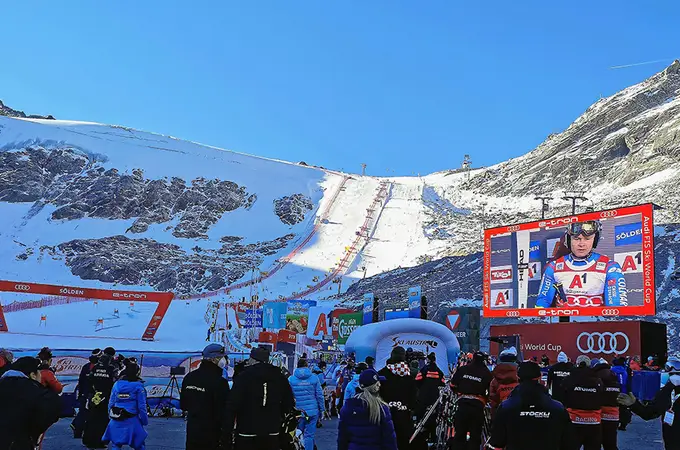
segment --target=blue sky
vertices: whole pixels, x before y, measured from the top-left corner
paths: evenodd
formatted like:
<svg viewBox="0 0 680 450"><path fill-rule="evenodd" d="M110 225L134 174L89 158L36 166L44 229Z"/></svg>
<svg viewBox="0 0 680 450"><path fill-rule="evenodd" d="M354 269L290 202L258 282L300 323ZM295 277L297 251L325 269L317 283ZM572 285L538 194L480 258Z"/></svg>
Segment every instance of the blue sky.
<svg viewBox="0 0 680 450"><path fill-rule="evenodd" d="M171 135L242 152L357 172L365 161L369 175L428 173L459 166L464 154L471 154L475 166L492 164L530 151L551 133L563 130L594 101L646 78L680 56L680 40L677 35L680 1L658 1L652 8L639 1L514 1L298 0L216 1L188 2L146 0L142 2L11 2L1 8L0 100L29 113L52 114L59 118L118 124ZM661 59L667 62L618 70L608 67Z"/></svg>

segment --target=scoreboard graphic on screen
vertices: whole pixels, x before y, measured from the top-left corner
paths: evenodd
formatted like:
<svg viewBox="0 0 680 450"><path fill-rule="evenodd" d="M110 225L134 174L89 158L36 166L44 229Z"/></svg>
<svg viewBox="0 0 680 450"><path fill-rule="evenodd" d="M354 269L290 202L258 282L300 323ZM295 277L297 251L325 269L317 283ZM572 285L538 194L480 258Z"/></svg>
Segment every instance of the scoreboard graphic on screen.
<svg viewBox="0 0 680 450"><path fill-rule="evenodd" d="M653 204L640 205L501 227L485 230L484 273L484 317L518 317L655 315L653 219Z"/></svg>

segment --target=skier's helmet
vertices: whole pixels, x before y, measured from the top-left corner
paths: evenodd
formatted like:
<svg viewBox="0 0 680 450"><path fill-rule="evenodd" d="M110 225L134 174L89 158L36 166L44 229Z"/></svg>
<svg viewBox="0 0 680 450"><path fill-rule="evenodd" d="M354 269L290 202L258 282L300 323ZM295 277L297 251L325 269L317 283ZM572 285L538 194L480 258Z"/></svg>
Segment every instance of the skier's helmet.
<svg viewBox="0 0 680 450"><path fill-rule="evenodd" d="M670 357L666 363L665 368L665 372L675 374L680 374L680 358L674 357Z"/></svg>
<svg viewBox="0 0 680 450"><path fill-rule="evenodd" d="M593 248L597 247L600 237L602 226L600 222L596 220L579 222L569 224L566 231L566 243L568 248L571 249L571 237L576 237L580 235L589 236L596 235L593 244Z"/></svg>

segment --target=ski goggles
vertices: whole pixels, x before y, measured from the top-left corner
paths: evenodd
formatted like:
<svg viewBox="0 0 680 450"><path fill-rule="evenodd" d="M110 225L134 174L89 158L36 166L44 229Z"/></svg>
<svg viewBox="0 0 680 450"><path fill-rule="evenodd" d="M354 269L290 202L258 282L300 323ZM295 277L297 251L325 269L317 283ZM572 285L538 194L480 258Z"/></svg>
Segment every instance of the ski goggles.
<svg viewBox="0 0 680 450"><path fill-rule="evenodd" d="M680 359L676 358L669 358L665 366L665 371L668 373L680 373Z"/></svg>
<svg viewBox="0 0 680 450"><path fill-rule="evenodd" d="M586 222L581 222L569 224L567 228L567 233L571 236L580 236L578 235L590 236L600 231L600 226L598 222L592 221Z"/></svg>

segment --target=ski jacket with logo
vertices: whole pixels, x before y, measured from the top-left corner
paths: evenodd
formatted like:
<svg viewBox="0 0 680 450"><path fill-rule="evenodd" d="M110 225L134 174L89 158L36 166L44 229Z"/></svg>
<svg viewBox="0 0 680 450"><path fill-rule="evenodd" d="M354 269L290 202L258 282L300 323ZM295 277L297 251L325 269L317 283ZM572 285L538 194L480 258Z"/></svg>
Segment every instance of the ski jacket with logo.
<svg viewBox="0 0 680 450"><path fill-rule="evenodd" d="M603 396L603 389L602 382L591 368L585 367L575 367L572 372L571 375L565 378L562 384L564 391L564 404L574 424L583 425L596 425L601 423Z"/></svg>
<svg viewBox="0 0 680 450"><path fill-rule="evenodd" d="M118 445L126 445L136 448L141 448L145 441L147 434L143 427L148 424L146 392L141 380L129 381L126 379L121 379L114 384L109 402L109 409L114 415L117 408L124 409L126 417L122 417L118 420L110 420L105 432L102 440L106 442L110 441Z"/></svg>
<svg viewBox="0 0 680 450"><path fill-rule="evenodd" d="M293 394L290 384L279 368L267 363L257 363L245 369L235 381L227 401L225 416L225 432L232 431L236 422L236 431L240 436L249 437L273 435L279 434L283 417L292 410L295 405ZM318 378L314 377L318 382Z"/></svg>
<svg viewBox="0 0 680 450"><path fill-rule="evenodd" d="M619 382L622 393L629 393L629 379L630 381L629 373L629 369L622 365L613 365L610 370L616 375Z"/></svg>
<svg viewBox="0 0 680 450"><path fill-rule="evenodd" d="M504 362L497 365L492 372L493 378L490 384L489 395L489 400L492 408L492 412L495 412L499 405L509 397L511 393L519 383L519 380L517 374L518 366L514 363Z"/></svg>
<svg viewBox="0 0 680 450"><path fill-rule="evenodd" d="M294 395L296 407L310 416L319 416L325 409L323 392L319 380L318 376L314 375L308 367L295 368L293 375L288 378Z"/></svg>
<svg viewBox="0 0 680 450"><path fill-rule="evenodd" d="M562 307L613 306L628 306L626 283L621 267L606 256L596 253L592 253L586 259L576 259L572 253L549 263L546 268L540 286L536 306L544 308L551 307L558 291L554 284L561 283L566 298L561 305L558 301L555 306Z"/></svg>
<svg viewBox="0 0 680 450"><path fill-rule="evenodd" d="M115 381L114 376L114 371L113 367L105 362L100 362L95 365L88 375L88 409L102 407L107 408L112 388Z"/></svg>
<svg viewBox="0 0 680 450"><path fill-rule="evenodd" d="M439 388L445 385L444 374L435 363L429 363L423 367L416 376L415 380L418 391L418 403L421 408L427 407L433 404L439 397Z"/></svg>
<svg viewBox="0 0 680 450"><path fill-rule="evenodd" d="M351 398L345 402L339 414L338 435L338 450L397 450L396 434L390 411L387 406L383 406L383 414L379 424L372 423L369 418L367 405L359 398Z"/></svg>
<svg viewBox="0 0 680 450"><path fill-rule="evenodd" d="M595 366L593 370L598 378L601 380L603 388L602 403L602 420L619 422L619 405L617 400L618 396L621 392L621 386L617 376L611 369L609 365L605 363L602 363Z"/></svg>
<svg viewBox="0 0 680 450"><path fill-rule="evenodd" d="M652 420L660 417L663 421L669 411L674 414L674 419L672 425L663 422L662 429L663 438L666 450L680 450L680 386L676 387L670 382L667 382L665 386L658 392L652 401L646 404L642 404L638 401L632 405L631 410L636 414L645 420Z"/></svg>
<svg viewBox="0 0 680 450"><path fill-rule="evenodd" d="M475 399L485 404L487 403L490 386L493 376L485 364L473 362L457 369L452 378L450 383L454 391L458 393L460 398Z"/></svg>
<svg viewBox="0 0 680 450"><path fill-rule="evenodd" d="M574 367L571 362L559 362L549 368L547 378L547 385L551 393L552 398L563 403L564 397L564 389L562 384L565 378L570 375Z"/></svg>
<svg viewBox="0 0 680 450"><path fill-rule="evenodd" d="M180 408L187 413L186 449L190 450L207 449L216 449L222 436L222 429L227 401L230 390L228 381L222 377L222 369L211 361L202 361L197 369L188 373L184 378L182 382L180 397Z"/></svg>
<svg viewBox="0 0 680 450"><path fill-rule="evenodd" d="M497 449L514 450L569 450L570 441L569 434L571 425L569 415L562 405L547 394L544 387L535 381L527 381L519 384L506 401L502 402L494 417L489 445Z"/></svg>

